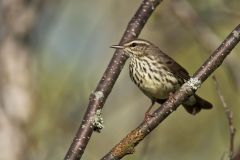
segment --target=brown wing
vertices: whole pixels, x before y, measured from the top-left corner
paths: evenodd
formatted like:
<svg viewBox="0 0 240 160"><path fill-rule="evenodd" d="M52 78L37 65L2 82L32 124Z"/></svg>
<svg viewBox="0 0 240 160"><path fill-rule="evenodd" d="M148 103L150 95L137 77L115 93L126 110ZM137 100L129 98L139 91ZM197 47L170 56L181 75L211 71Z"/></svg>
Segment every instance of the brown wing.
<svg viewBox="0 0 240 160"><path fill-rule="evenodd" d="M178 77L185 80L188 80L190 77L187 71L180 65L170 57L167 55L163 53L160 54L162 54L161 57L162 55L161 61L166 64L173 74Z"/></svg>

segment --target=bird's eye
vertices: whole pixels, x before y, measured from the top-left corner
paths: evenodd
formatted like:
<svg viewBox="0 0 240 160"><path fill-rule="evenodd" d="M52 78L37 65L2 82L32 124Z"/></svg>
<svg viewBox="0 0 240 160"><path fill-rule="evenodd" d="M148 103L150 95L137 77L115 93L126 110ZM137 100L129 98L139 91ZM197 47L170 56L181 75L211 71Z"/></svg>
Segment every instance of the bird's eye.
<svg viewBox="0 0 240 160"><path fill-rule="evenodd" d="M129 46L132 47L134 47L138 44L134 43L133 43Z"/></svg>

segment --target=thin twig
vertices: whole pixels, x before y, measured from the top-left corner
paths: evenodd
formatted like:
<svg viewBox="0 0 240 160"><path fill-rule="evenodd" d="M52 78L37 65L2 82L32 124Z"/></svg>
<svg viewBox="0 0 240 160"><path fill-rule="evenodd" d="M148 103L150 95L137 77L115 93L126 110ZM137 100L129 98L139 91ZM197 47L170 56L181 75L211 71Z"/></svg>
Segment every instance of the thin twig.
<svg viewBox="0 0 240 160"><path fill-rule="evenodd" d="M228 36L216 50L212 54L208 59L188 81L178 90L159 108L154 112L154 116L149 118L147 121L145 120L135 129L132 131L124 138L108 153L101 160L118 160L122 158L128 154L132 154L136 145L140 142L166 118L174 111L177 109L180 104L190 96L199 88L201 83L202 83L221 65L223 61L226 57L237 44L240 40L240 23Z"/></svg>
<svg viewBox="0 0 240 160"><path fill-rule="evenodd" d="M228 120L229 134L230 135L229 138L230 145L229 146L229 155L228 153L229 160L232 160L233 159L234 147L234 142L235 132L236 130L233 124L233 114L229 107L225 101L225 100L221 92L220 86L218 81L216 77L214 75L213 77L214 81L215 81L217 93L224 108L227 119Z"/></svg>
<svg viewBox="0 0 240 160"><path fill-rule="evenodd" d="M81 158L92 134L94 129L100 130L99 126L103 126L101 124L96 126L97 123L93 122L96 112L101 110L117 79L128 57L122 53L124 52L120 50L116 50L109 64L95 90L90 96L88 107L83 119L80 127L65 157L65 160L76 160ZM120 42L122 44L135 38L139 35L146 22L158 5L162 0L143 0L143 1L139 8L129 23L125 32Z"/></svg>

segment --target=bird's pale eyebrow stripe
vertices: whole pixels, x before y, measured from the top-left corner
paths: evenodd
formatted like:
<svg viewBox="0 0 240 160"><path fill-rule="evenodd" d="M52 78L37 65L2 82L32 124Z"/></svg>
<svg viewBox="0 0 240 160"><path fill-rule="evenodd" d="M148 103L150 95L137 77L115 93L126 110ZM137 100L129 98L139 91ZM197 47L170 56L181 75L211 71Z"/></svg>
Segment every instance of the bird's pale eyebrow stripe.
<svg viewBox="0 0 240 160"><path fill-rule="evenodd" d="M133 43L142 44L150 45L151 44L145 41L137 40L135 40L130 42L126 45L129 45Z"/></svg>

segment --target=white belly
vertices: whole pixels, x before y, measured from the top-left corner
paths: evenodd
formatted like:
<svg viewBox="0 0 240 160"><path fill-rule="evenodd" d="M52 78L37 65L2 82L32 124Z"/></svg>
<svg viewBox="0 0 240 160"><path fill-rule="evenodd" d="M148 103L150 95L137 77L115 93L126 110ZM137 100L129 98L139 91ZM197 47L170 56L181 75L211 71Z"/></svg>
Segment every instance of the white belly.
<svg viewBox="0 0 240 160"><path fill-rule="evenodd" d="M142 79L143 83L139 85L139 87L148 97L152 98L163 99L168 98L170 92L174 92L178 87L179 89L178 80L176 78L167 76L169 77L166 77L172 81L171 83L167 81L166 80L166 79L161 77L157 79L161 80L159 81L146 77Z"/></svg>

